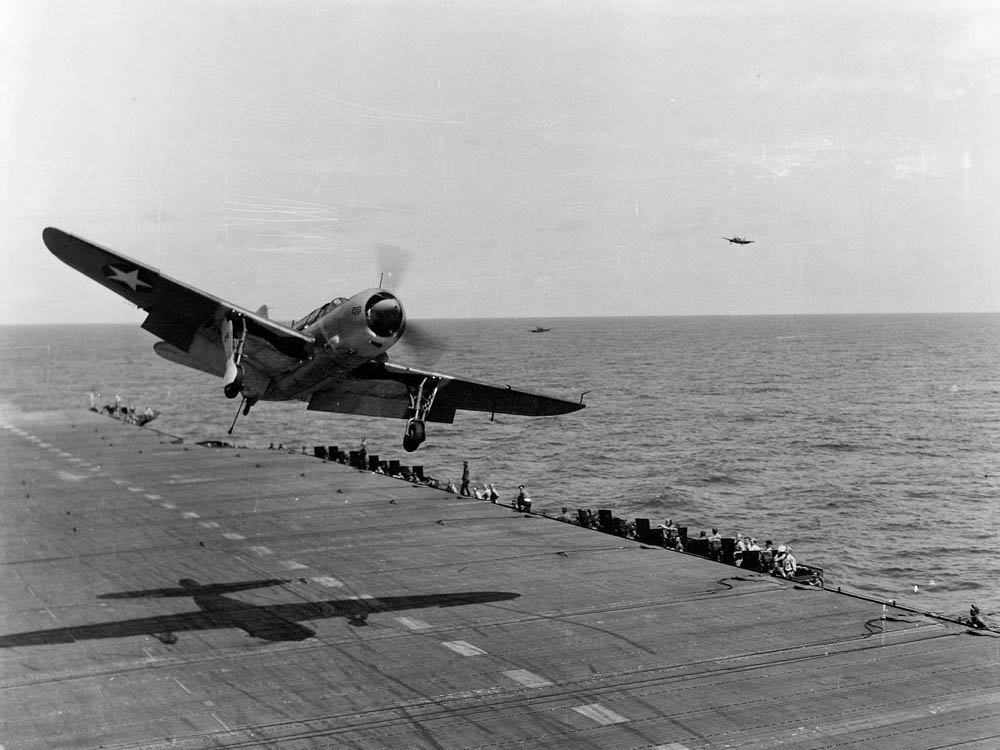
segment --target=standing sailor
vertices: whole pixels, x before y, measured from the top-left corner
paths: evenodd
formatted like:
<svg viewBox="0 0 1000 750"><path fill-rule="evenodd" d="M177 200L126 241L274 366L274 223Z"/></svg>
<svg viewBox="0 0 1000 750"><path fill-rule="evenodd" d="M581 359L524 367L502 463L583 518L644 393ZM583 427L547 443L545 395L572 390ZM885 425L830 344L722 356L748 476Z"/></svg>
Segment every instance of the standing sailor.
<svg viewBox="0 0 1000 750"><path fill-rule="evenodd" d="M469 481L470 483L470 473L468 463L468 461L463 461L463 470L461 483L460 494L464 496L470 496Z"/></svg>

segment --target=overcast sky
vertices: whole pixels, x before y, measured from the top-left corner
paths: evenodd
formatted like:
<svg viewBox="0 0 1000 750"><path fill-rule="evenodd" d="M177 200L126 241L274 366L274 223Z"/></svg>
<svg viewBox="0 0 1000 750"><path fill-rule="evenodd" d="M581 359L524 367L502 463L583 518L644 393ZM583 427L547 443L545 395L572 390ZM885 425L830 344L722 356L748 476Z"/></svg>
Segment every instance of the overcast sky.
<svg viewBox="0 0 1000 750"><path fill-rule="evenodd" d="M5 83L0 126L0 229L3 284L0 323L139 322L143 314L53 258L41 243L41 228L51 224L152 264L165 273L251 309L267 302L275 318L299 317L327 300L378 284L377 245L392 244L411 253L409 272L393 282L412 317L1000 311L1000 7L994 2L661 2L371 2L199 0L57 2L6 0L0 25L0 63ZM721 237L750 236L756 244L739 247Z"/></svg>

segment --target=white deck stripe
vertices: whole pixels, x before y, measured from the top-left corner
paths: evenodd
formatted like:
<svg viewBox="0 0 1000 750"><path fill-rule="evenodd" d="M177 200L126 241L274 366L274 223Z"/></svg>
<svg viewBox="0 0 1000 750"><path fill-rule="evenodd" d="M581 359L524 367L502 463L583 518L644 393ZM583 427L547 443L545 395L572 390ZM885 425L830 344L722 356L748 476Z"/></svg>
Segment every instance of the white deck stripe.
<svg viewBox="0 0 1000 750"><path fill-rule="evenodd" d="M182 517L186 518L187 519L195 519L200 517L198 513L192 512L182 512Z"/></svg>
<svg viewBox="0 0 1000 750"><path fill-rule="evenodd" d="M266 556L274 553L267 547L263 545L256 545L254 546L250 546L250 550L261 556Z"/></svg>
<svg viewBox="0 0 1000 750"><path fill-rule="evenodd" d="M512 670L504 671L503 674L510 679L526 687L539 687L552 686L552 682L529 671L522 669Z"/></svg>
<svg viewBox="0 0 1000 750"><path fill-rule="evenodd" d="M427 629L431 627L430 624L417 618L402 616L404 617L396 617L397 621L401 623L405 627L411 630L416 630Z"/></svg>
<svg viewBox="0 0 1000 750"><path fill-rule="evenodd" d="M245 536L241 534L233 532L224 532L222 535L226 538L232 540L244 540Z"/></svg>
<svg viewBox="0 0 1000 750"><path fill-rule="evenodd" d="M332 577L326 576L319 577L313 577L311 580L325 587L332 588L341 587L345 586L342 582Z"/></svg>
<svg viewBox="0 0 1000 750"><path fill-rule="evenodd" d="M293 560L285 560L277 563L282 567L288 570L298 570L305 569L309 566Z"/></svg>
<svg viewBox="0 0 1000 750"><path fill-rule="evenodd" d="M470 656L485 655L487 652L465 641L453 641L449 642L442 642L442 645L463 656Z"/></svg>
<svg viewBox="0 0 1000 750"><path fill-rule="evenodd" d="M573 710L601 724L606 725L621 723L626 723L628 719L596 703L582 706L574 707Z"/></svg>
<svg viewBox="0 0 1000 750"><path fill-rule="evenodd" d="M216 522L212 521L200 521L199 525L205 528L219 528L220 524Z"/></svg>
<svg viewBox="0 0 1000 750"><path fill-rule="evenodd" d="M157 500L162 500L161 496L157 494L149 493L151 494L146 494L145 497L147 499L156 501Z"/></svg>
<svg viewBox="0 0 1000 750"><path fill-rule="evenodd" d="M675 742L671 742L673 743L658 745L653 747L652 750L691 750L688 746Z"/></svg>

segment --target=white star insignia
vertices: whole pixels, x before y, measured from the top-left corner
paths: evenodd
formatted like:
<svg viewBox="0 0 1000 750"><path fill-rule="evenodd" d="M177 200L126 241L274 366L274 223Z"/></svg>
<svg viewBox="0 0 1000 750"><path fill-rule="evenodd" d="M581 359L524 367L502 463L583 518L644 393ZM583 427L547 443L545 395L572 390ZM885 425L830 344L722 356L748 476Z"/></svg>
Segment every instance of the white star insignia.
<svg viewBox="0 0 1000 750"><path fill-rule="evenodd" d="M152 286L138 278L139 269L134 269L128 272L114 266L109 266L108 270L112 273L108 276L109 280L121 282L127 286L133 291L137 291L140 286L148 289L152 289Z"/></svg>

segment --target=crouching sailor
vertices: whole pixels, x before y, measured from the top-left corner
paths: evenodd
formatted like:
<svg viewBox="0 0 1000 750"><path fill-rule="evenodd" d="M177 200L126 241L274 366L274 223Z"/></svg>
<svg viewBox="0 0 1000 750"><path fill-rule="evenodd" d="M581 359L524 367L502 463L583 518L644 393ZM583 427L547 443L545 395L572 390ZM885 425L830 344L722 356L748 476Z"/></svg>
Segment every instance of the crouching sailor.
<svg viewBox="0 0 1000 750"><path fill-rule="evenodd" d="M516 499L514 507L516 511L530 512L531 510L532 501L528 495L523 484L519 486L519 493Z"/></svg>

